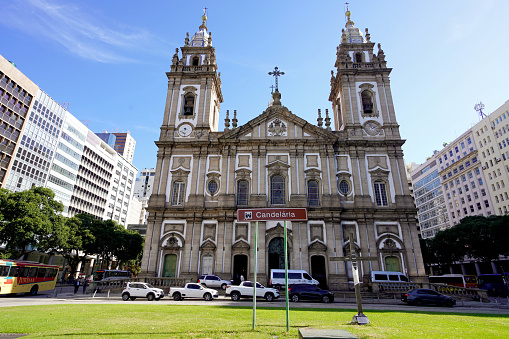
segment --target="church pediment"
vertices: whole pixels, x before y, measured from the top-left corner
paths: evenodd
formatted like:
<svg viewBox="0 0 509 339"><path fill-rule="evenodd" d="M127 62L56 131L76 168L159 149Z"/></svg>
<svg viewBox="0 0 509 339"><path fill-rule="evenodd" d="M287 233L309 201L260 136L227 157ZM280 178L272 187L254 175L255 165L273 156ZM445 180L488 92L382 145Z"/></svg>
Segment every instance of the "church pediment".
<svg viewBox="0 0 509 339"><path fill-rule="evenodd" d="M250 249L250 245L248 243L241 239L232 245L232 249L237 250L248 250Z"/></svg>
<svg viewBox="0 0 509 339"><path fill-rule="evenodd" d="M324 252L327 250L327 246L321 242L320 241L316 241L314 242L308 246L308 249L311 250L317 251Z"/></svg>
<svg viewBox="0 0 509 339"><path fill-rule="evenodd" d="M211 241L210 240L206 240L200 247L201 250L214 250L216 249L216 245Z"/></svg>
<svg viewBox="0 0 509 339"><path fill-rule="evenodd" d="M276 140L289 138L291 128L293 132L294 125L302 129L303 137L307 139L311 138L334 141L338 139L338 135L310 123L294 114L284 106L280 105L271 105L262 114L256 117L245 124L234 129L225 131L219 139L256 139L258 135L264 136L262 137ZM261 129L265 132L258 134L253 131Z"/></svg>

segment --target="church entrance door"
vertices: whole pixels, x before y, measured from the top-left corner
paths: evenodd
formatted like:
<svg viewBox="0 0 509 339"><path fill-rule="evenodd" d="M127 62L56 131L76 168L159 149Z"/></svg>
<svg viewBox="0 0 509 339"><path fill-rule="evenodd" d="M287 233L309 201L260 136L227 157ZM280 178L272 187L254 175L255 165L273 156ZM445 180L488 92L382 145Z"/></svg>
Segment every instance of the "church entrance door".
<svg viewBox="0 0 509 339"><path fill-rule="evenodd" d="M385 270L387 271L391 271L400 272L399 261L397 257L393 256L387 256L385 259Z"/></svg>
<svg viewBox="0 0 509 339"><path fill-rule="evenodd" d="M268 254L269 274L272 269L284 269L284 240L282 237L278 237L271 240L269 244L268 250ZM290 259L289 253L290 252L288 247L288 263L290 263ZM287 269L290 269L290 264L289 264Z"/></svg>
<svg viewBox="0 0 509 339"><path fill-rule="evenodd" d="M176 272L177 256L174 254L167 254L165 257L164 262L163 273L163 277L176 277Z"/></svg>
<svg viewBox="0 0 509 339"><path fill-rule="evenodd" d="M326 272L325 259L323 256L319 255L315 255L311 257L311 274L314 279L318 280L320 288L327 289L327 283Z"/></svg>
<svg viewBox="0 0 509 339"><path fill-rule="evenodd" d="M211 274L213 273L212 269L213 263L213 256L209 255L205 256L203 256L202 263L202 275L205 274Z"/></svg>
<svg viewBox="0 0 509 339"><path fill-rule="evenodd" d="M241 277L242 275L245 280L247 280L248 266L248 256L246 255L236 255L234 256L233 265L233 276L234 284L238 285L241 281Z"/></svg>

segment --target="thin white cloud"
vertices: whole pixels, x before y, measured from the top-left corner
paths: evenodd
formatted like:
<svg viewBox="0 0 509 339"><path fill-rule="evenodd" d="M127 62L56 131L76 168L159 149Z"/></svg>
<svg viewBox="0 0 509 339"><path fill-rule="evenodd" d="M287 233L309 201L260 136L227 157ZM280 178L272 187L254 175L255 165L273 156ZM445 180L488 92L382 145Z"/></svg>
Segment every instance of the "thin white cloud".
<svg viewBox="0 0 509 339"><path fill-rule="evenodd" d="M53 41L67 49L71 53L84 58L104 63L135 62L134 54L142 50L150 51L149 46L157 40L149 33L139 28L127 27L106 27L105 20L88 16L86 10L72 3L52 0L25 0L23 1L14 1L4 5L5 11L2 16L0 23L9 28L15 28L35 37Z"/></svg>

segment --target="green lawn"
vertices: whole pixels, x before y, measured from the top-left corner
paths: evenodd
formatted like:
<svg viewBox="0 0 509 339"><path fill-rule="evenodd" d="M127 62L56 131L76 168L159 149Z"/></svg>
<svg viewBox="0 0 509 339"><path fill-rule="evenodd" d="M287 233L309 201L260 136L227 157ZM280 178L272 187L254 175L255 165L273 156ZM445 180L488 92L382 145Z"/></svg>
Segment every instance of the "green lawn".
<svg viewBox="0 0 509 339"><path fill-rule="evenodd" d="M144 305L131 302L120 305L61 305L16 307L0 308L0 333L30 333L32 337L59 338L103 338L107 337L122 338L298 338L298 328L303 327L334 329L345 329L361 338L507 338L509 331L509 315L456 314L423 312L366 311L372 324L361 326L349 325L355 310L307 309L290 309L290 332L286 333L285 309L269 308L257 308L257 328L252 331L252 309L245 307L189 306L181 305Z"/></svg>

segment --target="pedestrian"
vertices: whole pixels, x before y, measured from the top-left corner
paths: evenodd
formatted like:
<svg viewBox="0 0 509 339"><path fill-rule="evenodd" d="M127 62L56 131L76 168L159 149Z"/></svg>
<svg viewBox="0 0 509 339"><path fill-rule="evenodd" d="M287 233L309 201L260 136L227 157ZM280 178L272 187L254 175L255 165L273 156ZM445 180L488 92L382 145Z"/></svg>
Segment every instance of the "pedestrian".
<svg viewBox="0 0 509 339"><path fill-rule="evenodd" d="M242 283L245 279L244 280L244 275L242 275L241 274L240 279Z"/></svg>
<svg viewBox="0 0 509 339"><path fill-rule="evenodd" d="M79 287L80 284L79 279L75 278L74 283L74 293L75 295L78 291Z"/></svg>
<svg viewBox="0 0 509 339"><path fill-rule="evenodd" d="M89 283L88 281L89 280L85 278L83 284L83 294L85 294Z"/></svg>

